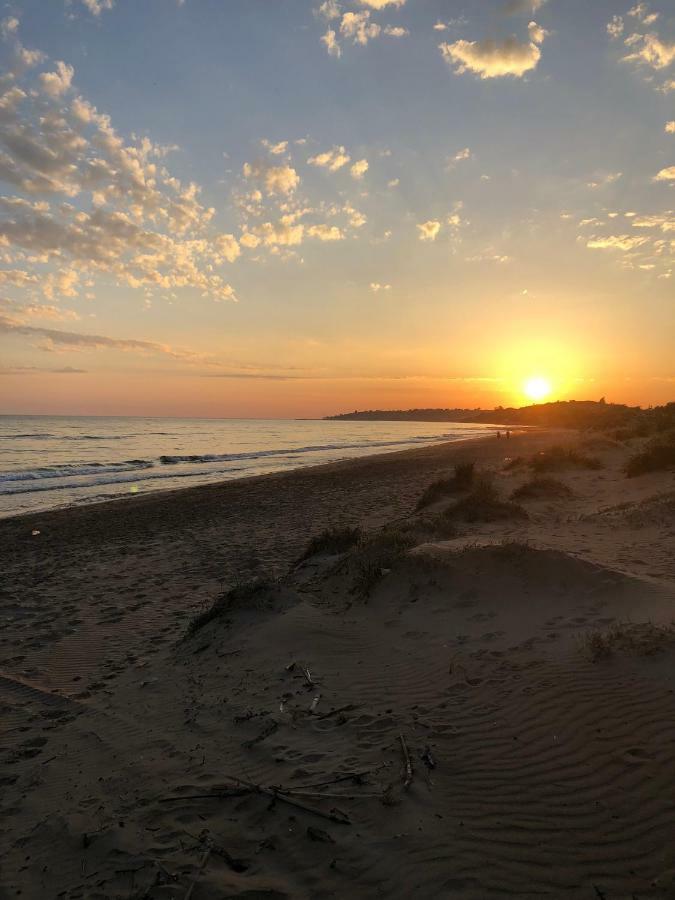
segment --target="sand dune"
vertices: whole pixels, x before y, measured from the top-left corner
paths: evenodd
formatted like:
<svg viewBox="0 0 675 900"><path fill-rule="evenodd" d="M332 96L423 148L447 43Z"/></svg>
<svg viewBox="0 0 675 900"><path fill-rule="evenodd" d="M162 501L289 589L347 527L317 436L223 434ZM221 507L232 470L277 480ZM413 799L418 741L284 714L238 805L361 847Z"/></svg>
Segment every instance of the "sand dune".
<svg viewBox="0 0 675 900"><path fill-rule="evenodd" d="M251 495L285 497L320 526L281 535L271 515L272 500L234 514L243 529L257 525L258 542L216 524L207 506L205 532L184 547L198 514L188 511L185 535L156 513L157 537L148 529L148 554L124 539L112 510L109 540L82 535L69 546L81 563L76 572L50 546L32 583L17 578L4 589L2 709L7 728L3 769L3 896L46 897L421 897L675 897L675 811L670 788L675 778L675 580L672 574L672 476L666 474L625 481L621 472L625 446L596 447L605 467L556 473L573 492L561 498L523 501L528 517L468 522L453 517L451 537L434 536L429 525L458 499L452 496L419 513L414 504L426 485L468 454L477 456L504 498L530 477L526 469L504 469L504 448L493 441L479 447L426 451L257 482ZM200 539L218 555L220 542L237 540L244 558L269 559L277 532L284 549L271 566L249 565L258 582L225 578L221 593L211 570L179 572ZM362 541L342 554L319 553L297 563L308 534L332 522L363 525ZM535 435L513 439L518 452L529 453L552 439ZM27 521L10 525L15 546L28 545ZM130 537L153 521L146 507L130 525ZM220 595L217 613L186 627ZM48 533L62 521L56 514L42 523ZM97 511L101 535L111 507ZM173 504L193 502L176 493Z"/></svg>

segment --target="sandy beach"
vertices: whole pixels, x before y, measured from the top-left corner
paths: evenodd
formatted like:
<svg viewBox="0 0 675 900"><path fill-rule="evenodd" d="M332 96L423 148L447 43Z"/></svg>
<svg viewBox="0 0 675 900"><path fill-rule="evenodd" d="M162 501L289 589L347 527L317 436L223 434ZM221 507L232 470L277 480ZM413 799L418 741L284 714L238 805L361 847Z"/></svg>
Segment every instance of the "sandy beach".
<svg viewBox="0 0 675 900"><path fill-rule="evenodd" d="M675 631L675 488L671 471L626 478L622 466L639 445L567 432L534 431L499 440L493 437L0 521L1 574L0 703L3 721L0 834L0 898L138 898L541 897L635 898L675 897ZM429 485L474 462L472 485L448 483L419 508L418 502ZM574 450L541 475L535 467L553 444ZM338 527L345 547L327 542L305 555L309 539Z"/></svg>

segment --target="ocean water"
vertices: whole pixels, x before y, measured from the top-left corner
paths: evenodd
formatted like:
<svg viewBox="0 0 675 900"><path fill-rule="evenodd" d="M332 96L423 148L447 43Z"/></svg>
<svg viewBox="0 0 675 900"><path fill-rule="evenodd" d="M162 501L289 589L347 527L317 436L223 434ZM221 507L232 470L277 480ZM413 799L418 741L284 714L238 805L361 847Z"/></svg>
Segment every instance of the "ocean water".
<svg viewBox="0 0 675 900"><path fill-rule="evenodd" d="M494 430L494 426L458 423L371 422L303 420L233 420L118 417L0 416L0 517L145 493L269 473L310 465L480 436Z"/></svg>

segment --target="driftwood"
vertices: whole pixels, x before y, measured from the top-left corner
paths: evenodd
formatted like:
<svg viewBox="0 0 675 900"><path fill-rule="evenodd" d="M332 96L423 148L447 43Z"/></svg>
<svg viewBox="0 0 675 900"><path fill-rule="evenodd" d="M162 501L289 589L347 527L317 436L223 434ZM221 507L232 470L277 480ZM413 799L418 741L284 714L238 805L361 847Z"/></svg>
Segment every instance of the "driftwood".
<svg viewBox="0 0 675 900"><path fill-rule="evenodd" d="M403 787L407 790L413 780L414 774L412 763L404 735L401 733L399 736L399 740L404 758L405 770L405 775L403 783Z"/></svg>
<svg viewBox="0 0 675 900"><path fill-rule="evenodd" d="M319 703L321 699L321 694L319 693L314 697L309 709L309 713L314 714Z"/></svg>
<svg viewBox="0 0 675 900"><path fill-rule="evenodd" d="M316 684L312 678L310 671L306 666L300 666L301 670L306 682L309 687L316 687Z"/></svg>

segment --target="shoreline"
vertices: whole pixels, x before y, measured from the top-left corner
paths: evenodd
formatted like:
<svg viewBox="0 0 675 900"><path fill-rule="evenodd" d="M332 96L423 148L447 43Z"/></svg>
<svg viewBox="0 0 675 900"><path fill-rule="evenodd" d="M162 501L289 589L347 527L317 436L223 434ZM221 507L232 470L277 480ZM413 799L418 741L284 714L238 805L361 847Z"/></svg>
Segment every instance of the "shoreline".
<svg viewBox="0 0 675 900"><path fill-rule="evenodd" d="M395 457L403 460L425 455L441 448L463 447L482 444L496 438L491 432L483 436L442 441L421 447L414 447L401 450L383 451L356 457L350 457L323 463L313 463L278 471L249 475L182 487L158 488L131 495L121 495L104 499L49 508L44 510L24 511L0 516L0 532L5 523L21 520L33 523L42 518L107 507L126 505L137 507L147 502L151 503L159 499L186 496L191 493L220 491L232 484L250 483L265 479L291 478L301 472L331 472L368 462ZM530 434L557 434L564 438L576 433L570 430L542 428L529 426L511 428L511 440Z"/></svg>

